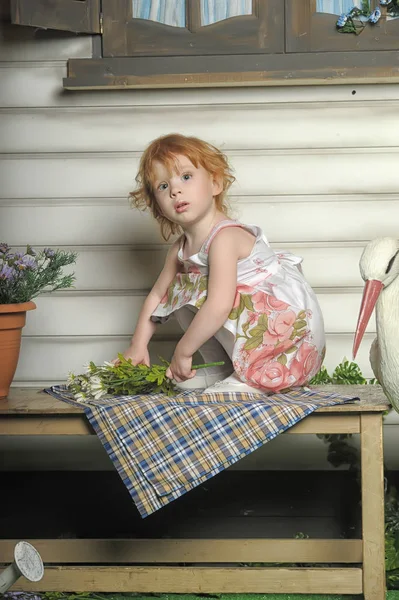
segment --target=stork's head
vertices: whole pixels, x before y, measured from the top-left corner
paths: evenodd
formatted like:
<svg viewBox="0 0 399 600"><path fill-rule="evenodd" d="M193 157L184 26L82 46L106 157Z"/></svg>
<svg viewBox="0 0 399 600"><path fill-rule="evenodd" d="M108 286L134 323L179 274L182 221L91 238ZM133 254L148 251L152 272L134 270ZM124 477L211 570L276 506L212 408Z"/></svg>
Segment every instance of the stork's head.
<svg viewBox="0 0 399 600"><path fill-rule="evenodd" d="M389 286L399 275L399 244L398 240L391 238L376 238L367 245L364 250L360 260L360 270L362 278L366 282L365 286L358 320L353 349L353 356L355 357L371 315L378 298L383 288Z"/></svg>

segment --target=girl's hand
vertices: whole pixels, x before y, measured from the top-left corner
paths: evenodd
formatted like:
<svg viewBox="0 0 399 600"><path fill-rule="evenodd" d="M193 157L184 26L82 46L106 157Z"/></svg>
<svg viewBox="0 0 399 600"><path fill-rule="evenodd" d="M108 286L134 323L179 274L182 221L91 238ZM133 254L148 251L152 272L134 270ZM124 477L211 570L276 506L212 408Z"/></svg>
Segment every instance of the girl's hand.
<svg viewBox="0 0 399 600"><path fill-rule="evenodd" d="M147 347L141 348L131 345L122 355L127 359L131 359L133 365L141 364L145 364L146 366L150 367L150 360L149 353ZM119 359L117 358L110 361L114 364L119 364Z"/></svg>
<svg viewBox="0 0 399 600"><path fill-rule="evenodd" d="M185 381L194 377L197 371L192 370L192 356L184 356L176 349L171 362L166 372L166 376L174 380L179 383Z"/></svg>

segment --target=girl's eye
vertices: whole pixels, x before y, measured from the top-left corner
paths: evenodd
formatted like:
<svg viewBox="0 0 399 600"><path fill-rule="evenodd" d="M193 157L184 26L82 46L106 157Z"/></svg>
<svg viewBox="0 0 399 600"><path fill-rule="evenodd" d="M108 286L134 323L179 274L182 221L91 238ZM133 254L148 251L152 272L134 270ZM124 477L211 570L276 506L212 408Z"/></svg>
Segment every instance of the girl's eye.
<svg viewBox="0 0 399 600"><path fill-rule="evenodd" d="M163 191L167 189L167 184L165 183L163 183L159 185L158 189L161 191Z"/></svg>
<svg viewBox="0 0 399 600"><path fill-rule="evenodd" d="M182 179L186 181L190 179L192 177L191 174L187 173L183 175L182 178Z"/></svg>

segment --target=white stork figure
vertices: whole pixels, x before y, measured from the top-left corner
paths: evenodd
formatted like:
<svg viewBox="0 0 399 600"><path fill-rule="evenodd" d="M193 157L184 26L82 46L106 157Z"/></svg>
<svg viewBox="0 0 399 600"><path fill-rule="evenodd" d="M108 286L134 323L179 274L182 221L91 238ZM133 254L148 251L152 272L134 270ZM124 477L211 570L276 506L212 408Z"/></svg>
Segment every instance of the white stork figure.
<svg viewBox="0 0 399 600"><path fill-rule="evenodd" d="M395 410L399 413L399 241L392 238L378 238L371 241L365 248L360 260L360 270L362 278L366 282L363 295L353 347L353 356L355 357L375 305L376 305L376 321L377 337L373 342L370 352L370 361L375 376L381 384L385 394Z"/></svg>

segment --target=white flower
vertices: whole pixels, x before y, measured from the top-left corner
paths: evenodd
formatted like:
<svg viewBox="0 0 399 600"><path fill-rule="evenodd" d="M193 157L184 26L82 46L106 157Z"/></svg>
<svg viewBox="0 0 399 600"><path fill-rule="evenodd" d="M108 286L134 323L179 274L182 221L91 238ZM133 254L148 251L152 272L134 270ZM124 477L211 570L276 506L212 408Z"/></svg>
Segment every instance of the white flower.
<svg viewBox="0 0 399 600"><path fill-rule="evenodd" d="M67 379L67 387L72 387L74 384L76 380L76 376L71 372L70 372Z"/></svg>
<svg viewBox="0 0 399 600"><path fill-rule="evenodd" d="M104 395L105 395L107 391L104 385L99 376L92 376L90 379L90 391L92 395L93 395L95 399L99 399Z"/></svg>

